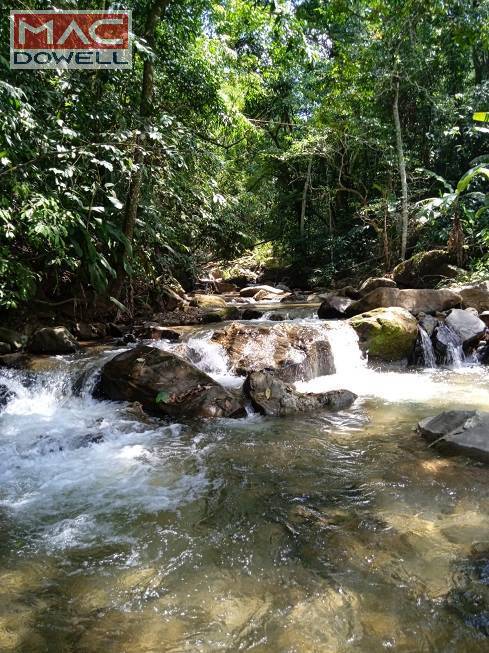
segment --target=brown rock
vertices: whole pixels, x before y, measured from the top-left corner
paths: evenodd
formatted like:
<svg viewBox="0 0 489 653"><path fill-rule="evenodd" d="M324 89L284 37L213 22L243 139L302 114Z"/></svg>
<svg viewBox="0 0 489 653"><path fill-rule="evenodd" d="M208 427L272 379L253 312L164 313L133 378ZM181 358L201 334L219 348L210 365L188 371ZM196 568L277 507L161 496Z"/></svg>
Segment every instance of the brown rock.
<svg viewBox="0 0 489 653"><path fill-rule="evenodd" d="M236 373L241 374L264 369L276 370L276 375L285 381L306 380L317 376L334 373L334 361L327 335L327 330L320 330L309 327L284 323L279 323L272 325L249 325L233 323L224 329L214 332L212 339L223 347L229 358L232 370Z"/></svg>
<svg viewBox="0 0 489 653"><path fill-rule="evenodd" d="M103 367L99 387L97 391L100 395L112 400L137 401L147 410L177 418L186 417L239 417L245 414L241 401L206 374L183 359L171 353L147 346L140 346L129 351L119 354Z"/></svg>

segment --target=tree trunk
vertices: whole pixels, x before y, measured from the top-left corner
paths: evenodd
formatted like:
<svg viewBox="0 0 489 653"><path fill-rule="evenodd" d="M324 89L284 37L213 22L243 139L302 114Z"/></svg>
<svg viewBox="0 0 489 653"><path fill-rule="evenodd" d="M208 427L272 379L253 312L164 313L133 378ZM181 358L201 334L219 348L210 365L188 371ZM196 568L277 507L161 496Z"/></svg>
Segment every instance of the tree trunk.
<svg viewBox="0 0 489 653"><path fill-rule="evenodd" d="M149 125L152 112L152 105L154 86L154 63L153 58L146 58L143 67L143 75L140 100L141 133L137 135L134 148L134 159L135 169L132 173L126 198L123 226L123 233L130 247L132 243L141 193L145 159L144 153L145 133ZM171 0L154 0L148 11L144 32L144 36L148 46L153 50L157 24ZM126 275L126 263L130 254L130 249L127 245L121 253L121 259L116 269L117 274L112 293L115 297L119 298Z"/></svg>
<svg viewBox="0 0 489 653"><path fill-rule="evenodd" d="M478 29L475 42L472 46L472 58L474 69L474 80L476 85L478 85L489 79L489 52L483 39L484 38L476 38L482 33ZM472 0L472 10L473 14L472 19L477 26L484 22L483 16L484 12L480 12L481 4L480 0Z"/></svg>
<svg viewBox="0 0 489 653"><path fill-rule="evenodd" d="M300 221L299 228L300 226L300 236L302 242L304 240L305 230L306 204L307 206L307 195L310 183L311 176L312 160L312 155L309 160L308 165L305 182L303 188L301 208Z"/></svg>
<svg viewBox="0 0 489 653"><path fill-rule="evenodd" d="M401 213L401 260L404 260L406 256L408 230L408 192L405 160L403 148L402 134L399 113L399 77L394 77L394 86L395 92L393 106L393 113L396 136L396 147L397 151L402 194Z"/></svg>

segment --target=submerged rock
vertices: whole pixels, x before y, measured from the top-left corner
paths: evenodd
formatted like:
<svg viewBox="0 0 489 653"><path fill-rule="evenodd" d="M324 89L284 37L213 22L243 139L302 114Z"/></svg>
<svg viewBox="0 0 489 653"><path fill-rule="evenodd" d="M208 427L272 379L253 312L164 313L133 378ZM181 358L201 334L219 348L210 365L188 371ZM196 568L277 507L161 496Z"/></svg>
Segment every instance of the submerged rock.
<svg viewBox="0 0 489 653"><path fill-rule="evenodd" d="M349 298L331 295L326 298L321 304L318 310L318 317L321 319L330 319L345 318L347 311L354 301Z"/></svg>
<svg viewBox="0 0 489 653"><path fill-rule="evenodd" d="M405 309L395 307L377 309L352 318L348 321L358 334L361 348L371 356L387 361L401 360L410 356L415 345L418 334L418 324L416 319Z"/></svg>
<svg viewBox="0 0 489 653"><path fill-rule="evenodd" d="M0 409L4 408L13 397L15 396L13 391L10 390L6 385L2 384L0 384Z"/></svg>
<svg viewBox="0 0 489 653"><path fill-rule="evenodd" d="M323 334L307 326L277 323L273 325L249 325L233 323L224 329L215 332L212 337L212 341L220 344L228 355L232 371L242 375L267 368L276 371L277 376L286 381L308 380L317 376L335 373L333 354L325 330Z"/></svg>
<svg viewBox="0 0 489 653"><path fill-rule="evenodd" d="M68 354L77 351L79 347L77 341L67 328L62 325L57 327L47 327L37 330L31 337L27 345L27 350L32 353L37 354Z"/></svg>
<svg viewBox="0 0 489 653"><path fill-rule="evenodd" d="M206 374L188 362L172 353L148 346L140 346L129 351L119 354L103 367L97 393L109 399L138 402L147 410L177 418L184 417L241 417L246 413L240 400Z"/></svg>
<svg viewBox="0 0 489 653"><path fill-rule="evenodd" d="M446 411L436 416L427 418L418 423L418 429L425 439L435 446L444 450L460 453L489 462L489 413L475 410L466 411L460 410Z"/></svg>
<svg viewBox="0 0 489 653"><path fill-rule="evenodd" d="M250 308L246 308L243 312L241 316L241 319L246 320L253 320L261 318L263 316L263 312L256 309Z"/></svg>
<svg viewBox="0 0 489 653"><path fill-rule="evenodd" d="M215 309L208 310L204 311L201 317L201 322L205 324L217 322L221 322L226 320L230 320L239 319L240 315L238 308L235 306L226 306L225 308Z"/></svg>
<svg viewBox="0 0 489 653"><path fill-rule="evenodd" d="M276 377L274 373L266 371L251 372L246 378L243 388L245 395L250 399L254 409L262 414L272 416L285 416L301 412L309 412L322 409L341 410L349 408L358 396L347 390L339 390L316 394L311 393L303 394L299 393L291 386Z"/></svg>
<svg viewBox="0 0 489 653"><path fill-rule="evenodd" d="M354 315L378 308L383 308L396 307L403 308L414 314L425 313L435 313L462 306L462 299L460 295L450 290L444 289L436 290L426 289L418 290L414 289L406 290L400 290L396 288L378 288L351 305L347 312L350 315Z"/></svg>
<svg viewBox="0 0 489 653"><path fill-rule="evenodd" d="M268 316L268 320L278 322L286 320L288 318L287 314L277 313L273 312Z"/></svg>

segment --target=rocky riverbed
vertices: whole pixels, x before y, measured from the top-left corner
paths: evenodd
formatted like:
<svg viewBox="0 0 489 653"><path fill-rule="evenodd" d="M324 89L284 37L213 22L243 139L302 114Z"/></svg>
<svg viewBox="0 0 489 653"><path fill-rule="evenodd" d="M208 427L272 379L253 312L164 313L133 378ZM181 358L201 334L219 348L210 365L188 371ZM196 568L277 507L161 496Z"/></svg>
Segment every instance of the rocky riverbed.
<svg viewBox="0 0 489 653"><path fill-rule="evenodd" d="M417 650L483 651L487 648L489 601L485 572L489 561L489 499L486 462L473 449L487 444L489 374L486 366L485 287L453 290L455 305L420 306L416 295L409 306L375 306L383 281L373 279L355 291L354 303L370 297L369 311L348 308L348 314L331 320L318 317L319 305L346 294L320 293L291 296L283 288L260 300L235 290L216 298L240 317L228 322L214 312L194 325L177 325L156 316L133 325L84 323L39 325L33 330L0 330L9 351L0 358L1 591L0 651L149 652L239 650L274 652ZM195 317L206 300L188 300L188 314ZM416 287L398 292L427 292Z"/></svg>

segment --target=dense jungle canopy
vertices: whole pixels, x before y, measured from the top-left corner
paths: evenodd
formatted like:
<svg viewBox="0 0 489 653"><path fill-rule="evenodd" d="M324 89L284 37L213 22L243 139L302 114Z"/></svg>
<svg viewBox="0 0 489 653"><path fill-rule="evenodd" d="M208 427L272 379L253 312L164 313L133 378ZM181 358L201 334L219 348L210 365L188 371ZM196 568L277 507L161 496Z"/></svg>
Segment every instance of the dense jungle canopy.
<svg viewBox="0 0 489 653"><path fill-rule="evenodd" d="M0 308L17 308L32 299L54 302L76 295L95 294L131 306L132 297L174 277L189 288L206 262L233 258L248 250L294 272L297 284L323 286L359 270L390 270L402 257L446 244L455 224L465 239L458 260L472 276L484 277L489 266L486 244L489 240L488 129L472 115L489 110L489 1L480 0L133 0L104 7L133 9L134 63L131 72L9 70L9 10L20 8L13 0L2 2L0 68ZM57 8L100 9L101 2L65 0ZM48 2L22 2L22 8L51 8Z"/></svg>

